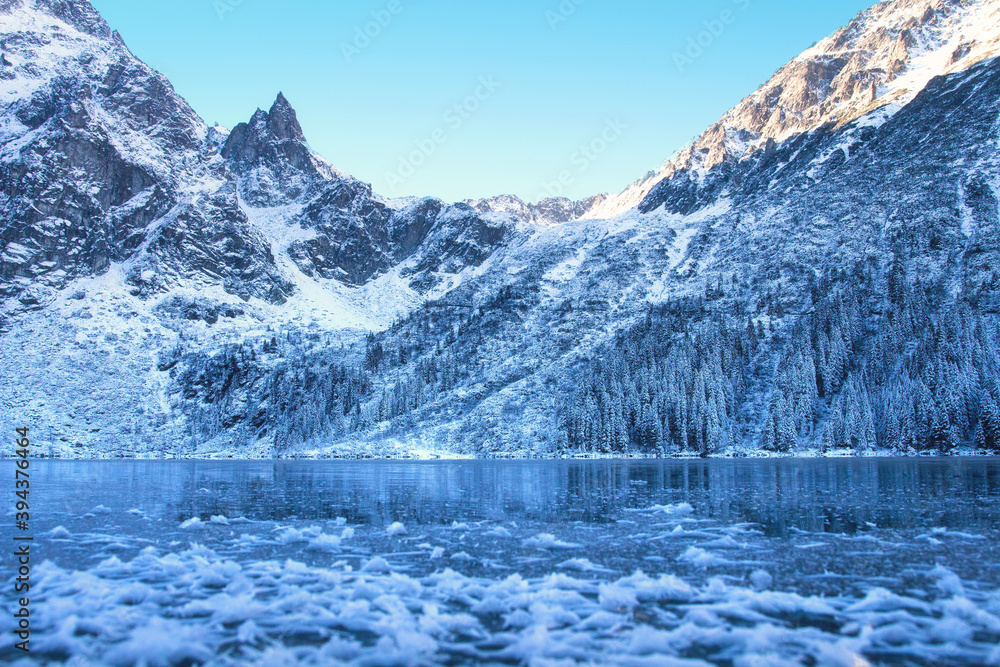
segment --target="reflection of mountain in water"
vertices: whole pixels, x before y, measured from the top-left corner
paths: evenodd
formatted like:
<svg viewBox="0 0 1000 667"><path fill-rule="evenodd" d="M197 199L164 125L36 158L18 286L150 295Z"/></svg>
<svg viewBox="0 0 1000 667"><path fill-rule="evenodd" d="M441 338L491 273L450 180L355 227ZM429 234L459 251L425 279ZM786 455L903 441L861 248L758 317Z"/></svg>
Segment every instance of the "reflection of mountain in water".
<svg viewBox="0 0 1000 667"><path fill-rule="evenodd" d="M655 664L664 652L670 664L731 664L730 656L760 654L755 664L774 664L774 656L789 657L788 664L995 664L1000 553L1000 459L971 460L771 460L644 462L285 463L38 462L31 471L41 493L31 508L45 563L32 583L42 662L78 661L123 664L154 662L171 647L202 643L195 658L172 663L274 664L275 648L300 664L410 664L397 656L426 644L424 664L536 664L531 654L510 657L509 646L539 646L546 659L573 654L572 664L614 663L616 657L638 654L633 664ZM260 660L246 648L250 629L267 652ZM366 660L390 643L401 650ZM322 652L352 643L352 654ZM397 519L406 522L405 532L385 528ZM440 623L457 624L451 634L439 634Z"/></svg>

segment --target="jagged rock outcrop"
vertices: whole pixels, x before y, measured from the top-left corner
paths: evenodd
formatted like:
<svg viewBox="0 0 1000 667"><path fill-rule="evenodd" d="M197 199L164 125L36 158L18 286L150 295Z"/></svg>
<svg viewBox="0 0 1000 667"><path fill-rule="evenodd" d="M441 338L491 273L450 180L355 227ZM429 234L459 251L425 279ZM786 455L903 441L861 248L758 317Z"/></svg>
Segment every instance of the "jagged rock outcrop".
<svg viewBox="0 0 1000 667"><path fill-rule="evenodd" d="M270 111L257 110L249 122L237 125L229 134L220 153L238 179L241 199L251 206L258 207L281 206L300 199L320 179L345 178L309 150L295 112L283 94L279 93Z"/></svg>

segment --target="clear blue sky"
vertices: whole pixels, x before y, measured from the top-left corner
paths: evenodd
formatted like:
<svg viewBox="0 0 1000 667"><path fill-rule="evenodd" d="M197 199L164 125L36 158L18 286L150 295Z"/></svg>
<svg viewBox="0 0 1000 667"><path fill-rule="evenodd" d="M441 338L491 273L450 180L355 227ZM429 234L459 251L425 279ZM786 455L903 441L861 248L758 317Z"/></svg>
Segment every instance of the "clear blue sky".
<svg viewBox="0 0 1000 667"><path fill-rule="evenodd" d="M665 160L797 54L846 23L873 0L830 0L821 3L798 0L562 0L524 0L493 2L409 0L189 0L138 2L133 0L91 0L137 55L165 74L205 120L229 126L248 119L258 106L267 109L280 89L296 109L311 147L339 168L373 184L376 191L388 195L432 195L450 200L510 193L535 202L564 170L573 174L564 194L576 198L607 191L617 192ZM719 34L702 33L703 54L680 67L674 60L706 29L706 20ZM600 155L583 156L577 149L602 137L612 140ZM471 111L453 108L478 92L482 100L467 103ZM411 157L419 141L434 154ZM365 26L375 37L368 43L356 36ZM371 23L380 11L384 27ZM615 119L627 127L608 128ZM482 86L481 77L500 86Z"/></svg>

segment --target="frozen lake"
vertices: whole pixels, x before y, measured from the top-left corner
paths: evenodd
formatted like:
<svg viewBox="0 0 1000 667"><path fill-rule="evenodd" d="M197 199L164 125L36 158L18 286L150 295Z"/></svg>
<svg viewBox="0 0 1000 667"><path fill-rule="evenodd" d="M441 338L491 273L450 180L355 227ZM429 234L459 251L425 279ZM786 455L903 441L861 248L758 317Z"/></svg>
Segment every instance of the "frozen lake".
<svg viewBox="0 0 1000 667"><path fill-rule="evenodd" d="M18 664L302 664L763 665L1000 665L1000 459L518 462L32 462L32 659L20 658L9 613L0 617L0 661ZM0 476L13 480L13 462L3 461ZM8 549L13 516L1 528Z"/></svg>

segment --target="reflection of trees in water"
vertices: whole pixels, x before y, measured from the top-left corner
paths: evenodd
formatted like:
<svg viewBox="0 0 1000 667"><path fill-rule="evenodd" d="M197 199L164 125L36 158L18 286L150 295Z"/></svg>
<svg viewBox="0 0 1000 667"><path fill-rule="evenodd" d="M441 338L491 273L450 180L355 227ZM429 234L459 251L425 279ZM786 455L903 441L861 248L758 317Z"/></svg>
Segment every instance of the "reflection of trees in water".
<svg viewBox="0 0 1000 667"><path fill-rule="evenodd" d="M995 459L902 460L896 459L851 459L842 461L792 461L738 462L714 468L710 504L712 515L725 521L740 520L760 524L768 535L785 535L790 528L817 532L854 533L872 523L881 528L910 528L929 525L960 525L987 529L995 527L997 516L996 502L1000 491L1000 466Z"/></svg>
<svg viewBox="0 0 1000 667"><path fill-rule="evenodd" d="M345 516L353 524L383 525L395 521L426 524L449 524L454 520L568 521L605 522L623 518L625 508L646 508L656 504L688 502L695 507L697 517L760 524L768 535L785 535L790 529L853 534L872 522L881 528L907 528L930 525L995 528L1000 502L1000 459L860 459L807 461L778 460L607 461L505 462L487 461L410 463L386 462L102 462L58 464L50 472L60 491L51 500L85 509L97 505L139 507L154 515L175 519L219 515L265 520L327 520Z"/></svg>

